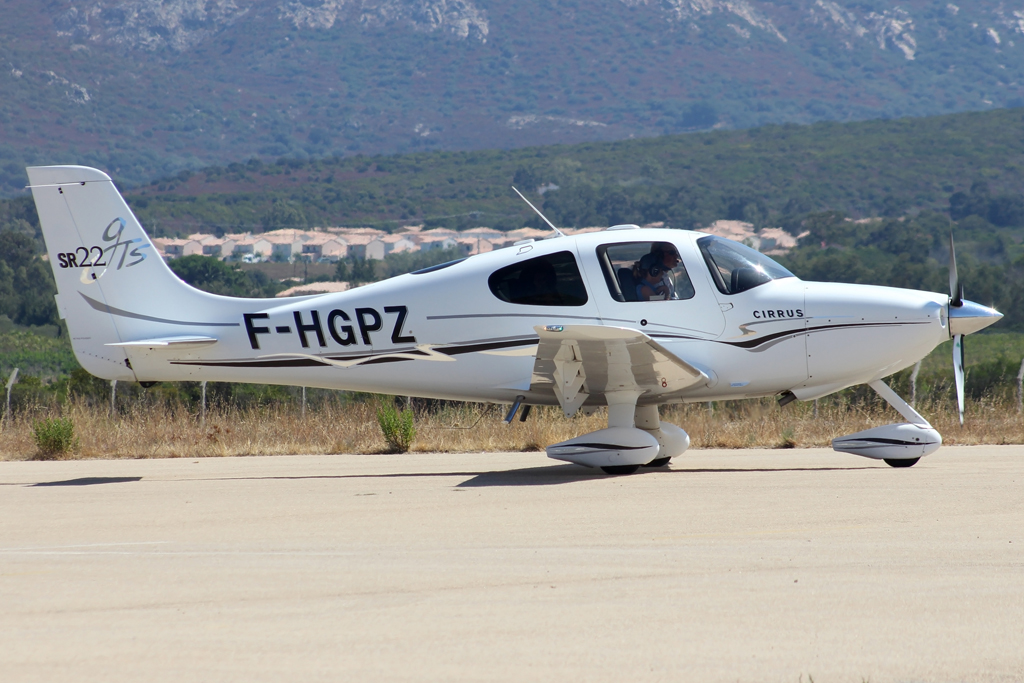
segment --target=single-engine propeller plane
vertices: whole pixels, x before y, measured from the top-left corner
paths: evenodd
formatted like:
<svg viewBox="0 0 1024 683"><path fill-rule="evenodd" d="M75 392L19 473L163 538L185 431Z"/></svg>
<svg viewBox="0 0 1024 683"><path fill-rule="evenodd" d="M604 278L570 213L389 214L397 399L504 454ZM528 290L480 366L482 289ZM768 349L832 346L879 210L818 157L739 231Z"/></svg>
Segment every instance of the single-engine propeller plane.
<svg viewBox="0 0 1024 683"><path fill-rule="evenodd" d="M853 385L868 384L907 420L834 439L835 450L883 460L894 467L909 467L941 446L941 435L881 379L916 363L943 341L954 338L954 363L961 422L963 418L962 337L997 322L1001 313L963 299L951 250L950 295L875 286L804 282L771 259L742 244L699 232L616 226L598 232L522 243L336 294L267 300L217 296L192 288L173 275L106 173L83 166L52 166L27 169L56 283L58 311L67 324L77 359L93 376L118 381L214 381L283 384L511 405L506 420L524 419L533 405L558 405L568 416L607 405L608 427L546 448L549 457L621 474L664 465L689 447L686 431L658 419L663 404L778 396L781 403L818 398Z"/></svg>

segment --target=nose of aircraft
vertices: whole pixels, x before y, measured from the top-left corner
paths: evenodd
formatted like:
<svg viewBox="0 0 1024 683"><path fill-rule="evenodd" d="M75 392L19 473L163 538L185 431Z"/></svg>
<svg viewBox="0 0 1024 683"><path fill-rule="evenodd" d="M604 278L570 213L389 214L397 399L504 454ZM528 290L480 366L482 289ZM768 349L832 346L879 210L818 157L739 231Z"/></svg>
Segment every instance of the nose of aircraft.
<svg viewBox="0 0 1024 683"><path fill-rule="evenodd" d="M948 314L949 320L949 330L951 336L972 334L997 322L1004 316L994 309L964 299L960 306L954 306L951 301Z"/></svg>

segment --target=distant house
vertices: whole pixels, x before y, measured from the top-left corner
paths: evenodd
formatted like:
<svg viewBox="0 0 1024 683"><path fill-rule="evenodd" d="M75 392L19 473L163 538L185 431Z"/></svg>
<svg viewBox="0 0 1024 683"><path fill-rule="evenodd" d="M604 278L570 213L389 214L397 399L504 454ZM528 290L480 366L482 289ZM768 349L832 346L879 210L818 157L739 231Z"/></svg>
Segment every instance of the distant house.
<svg viewBox="0 0 1024 683"><path fill-rule="evenodd" d="M231 255L238 260L264 260L269 257L272 251L272 244L267 240L261 237L248 237L237 241Z"/></svg>
<svg viewBox="0 0 1024 683"><path fill-rule="evenodd" d="M302 247L305 242L300 235L294 234L298 231L273 231L273 233L264 233L263 238L271 244L271 259L277 261L290 262L298 255L302 253Z"/></svg>
<svg viewBox="0 0 1024 683"><path fill-rule="evenodd" d="M184 256L199 254L203 254L203 245L198 240L184 239L164 239L163 253L166 259L178 258Z"/></svg>
<svg viewBox="0 0 1024 683"><path fill-rule="evenodd" d="M162 238L159 237L155 238L151 238L151 242L153 245L157 253L162 257L166 257L165 249L167 244L171 241L171 238Z"/></svg>
<svg viewBox="0 0 1024 683"><path fill-rule="evenodd" d="M313 239L315 233L308 231L293 229L278 229L262 233L263 237L274 243L305 242Z"/></svg>
<svg viewBox="0 0 1024 683"><path fill-rule="evenodd" d="M217 258L225 258L229 256L233 253L236 242L232 239L215 239L203 241L202 246L202 254Z"/></svg>
<svg viewBox="0 0 1024 683"><path fill-rule="evenodd" d="M319 233L308 241L302 244L301 251L302 257L312 262L336 262L340 259L346 257L348 252L348 245L343 238L329 234Z"/></svg>
<svg viewBox="0 0 1024 683"><path fill-rule="evenodd" d="M400 233L386 236L380 239L389 246L387 253L396 253L418 251L421 246L409 235Z"/></svg>
<svg viewBox="0 0 1024 683"><path fill-rule="evenodd" d="M345 234L344 238L348 244L347 249L347 255L352 258L361 259L368 258L367 253L367 245L377 237L363 234Z"/></svg>
<svg viewBox="0 0 1024 683"><path fill-rule="evenodd" d="M382 237L388 234L385 231L372 228L342 228L333 227L323 229L327 232L341 236L347 241L351 242L352 238L362 238L371 239L375 237Z"/></svg>
<svg viewBox="0 0 1024 683"><path fill-rule="evenodd" d="M349 287L349 282L316 282L292 287L278 293L275 297L288 297L314 295L329 293L333 293L346 291Z"/></svg>
<svg viewBox="0 0 1024 683"><path fill-rule="evenodd" d="M381 238L374 238L367 242L365 246L365 254L364 258L371 260L381 260L387 255L390 245Z"/></svg>
<svg viewBox="0 0 1024 683"><path fill-rule="evenodd" d="M435 234L428 236L423 232L419 238L420 249L426 251L436 249L452 249L457 246L456 237L451 235Z"/></svg>
<svg viewBox="0 0 1024 683"><path fill-rule="evenodd" d="M458 238L456 242L460 252L465 256L469 256L491 251L495 248L491 241L478 237L473 238Z"/></svg>

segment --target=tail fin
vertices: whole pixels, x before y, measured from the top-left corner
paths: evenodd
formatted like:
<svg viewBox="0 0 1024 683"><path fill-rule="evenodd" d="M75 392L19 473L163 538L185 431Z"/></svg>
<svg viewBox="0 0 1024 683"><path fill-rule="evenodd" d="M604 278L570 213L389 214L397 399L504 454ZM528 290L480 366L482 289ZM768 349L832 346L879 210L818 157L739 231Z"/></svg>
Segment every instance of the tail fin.
<svg viewBox="0 0 1024 683"><path fill-rule="evenodd" d="M123 344L139 340L214 333L221 327L239 327L230 314L236 306L225 306L225 302L242 301L208 294L186 285L168 268L109 177L99 170L78 166L28 167L27 172L58 290L56 298L60 317L66 321L76 356L86 371L104 379L137 380Z"/></svg>

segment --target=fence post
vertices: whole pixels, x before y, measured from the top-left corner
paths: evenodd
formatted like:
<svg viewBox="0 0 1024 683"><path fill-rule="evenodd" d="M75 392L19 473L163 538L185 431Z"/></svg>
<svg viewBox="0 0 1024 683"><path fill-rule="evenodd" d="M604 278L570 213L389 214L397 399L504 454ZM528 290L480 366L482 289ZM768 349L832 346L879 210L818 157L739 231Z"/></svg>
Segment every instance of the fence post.
<svg viewBox="0 0 1024 683"><path fill-rule="evenodd" d="M1017 393L1018 409L1018 413L1024 412L1024 360L1023 360L1017 377L1018 383Z"/></svg>
<svg viewBox="0 0 1024 683"><path fill-rule="evenodd" d="M912 407L916 407L916 397L917 379L921 366L921 361L919 360L915 365L910 379L911 387L911 391L910 404Z"/></svg>
<svg viewBox="0 0 1024 683"><path fill-rule="evenodd" d="M304 385L302 388L301 417L304 421L306 414L306 388Z"/></svg>
<svg viewBox="0 0 1024 683"><path fill-rule="evenodd" d="M10 398L13 385L16 381L19 370L18 368L14 368L6 385L6 400L5 409L3 415L3 421L7 421L6 420L10 411Z"/></svg>
<svg viewBox="0 0 1024 683"><path fill-rule="evenodd" d="M117 380L111 380L111 387L110 410L110 416L113 417L115 413L116 389Z"/></svg>
<svg viewBox="0 0 1024 683"><path fill-rule="evenodd" d="M814 399L813 410L813 417L817 420L819 416L819 406L818 399Z"/></svg>
<svg viewBox="0 0 1024 683"><path fill-rule="evenodd" d="M206 412L206 397L207 381L201 381L201 428L205 428Z"/></svg>

